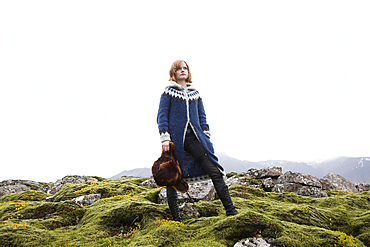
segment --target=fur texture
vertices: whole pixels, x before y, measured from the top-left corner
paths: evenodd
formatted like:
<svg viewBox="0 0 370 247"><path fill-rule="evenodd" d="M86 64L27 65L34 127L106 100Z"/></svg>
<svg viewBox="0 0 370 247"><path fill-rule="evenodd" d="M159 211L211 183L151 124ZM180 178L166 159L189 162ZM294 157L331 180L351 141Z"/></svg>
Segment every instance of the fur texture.
<svg viewBox="0 0 370 247"><path fill-rule="evenodd" d="M170 148L169 152L163 152L160 158L156 161L154 163L152 167L152 172L154 179L159 186L171 186L178 191L184 193L188 191L189 187L187 183L183 179L182 173L177 159L175 153L175 146L173 142L170 142Z"/></svg>

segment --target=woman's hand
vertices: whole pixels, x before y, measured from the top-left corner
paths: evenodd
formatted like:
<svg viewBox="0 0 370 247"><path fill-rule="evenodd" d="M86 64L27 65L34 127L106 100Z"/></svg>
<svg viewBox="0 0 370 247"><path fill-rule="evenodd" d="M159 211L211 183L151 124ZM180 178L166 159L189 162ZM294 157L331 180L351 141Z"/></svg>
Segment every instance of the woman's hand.
<svg viewBox="0 0 370 247"><path fill-rule="evenodd" d="M169 141L165 141L163 142L162 143L162 151L164 152L168 152L169 150Z"/></svg>

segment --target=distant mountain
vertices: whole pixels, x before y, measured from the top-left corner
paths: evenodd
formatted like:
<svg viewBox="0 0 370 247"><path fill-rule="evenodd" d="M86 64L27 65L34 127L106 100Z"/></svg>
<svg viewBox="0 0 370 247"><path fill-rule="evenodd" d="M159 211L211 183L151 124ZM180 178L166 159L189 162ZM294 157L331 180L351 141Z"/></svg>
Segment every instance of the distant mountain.
<svg viewBox="0 0 370 247"><path fill-rule="evenodd" d="M322 172L323 176L330 172L333 173L338 174L344 177L354 183L359 183L361 182L370 183L370 157L340 157L329 161L325 161L321 163L318 167Z"/></svg>
<svg viewBox="0 0 370 247"><path fill-rule="evenodd" d="M123 176L143 177L150 177L152 175L151 168L137 168L135 169L122 171L122 172L110 178L113 179L118 179L122 177Z"/></svg>
<svg viewBox="0 0 370 247"><path fill-rule="evenodd" d="M219 162L224 168L226 172L235 172L239 173L241 172L245 172L252 168L256 169L260 169L264 167L260 162L257 162L243 161L233 158L229 156L225 153L220 152L216 154L219 160Z"/></svg>
<svg viewBox="0 0 370 247"><path fill-rule="evenodd" d="M338 174L354 183L364 182L365 183L370 183L370 157L361 157L357 158L345 157L339 157L334 159L323 161L309 163L278 160L273 160L256 162L244 161L233 158L224 153L217 153L220 164L224 167L226 172L236 172L238 173L247 171L252 168L256 169L260 169L273 166L282 167L283 173L290 171L308 174L321 178L330 173ZM130 170L126 170L112 177L114 179L124 176L145 177L149 177L152 175L151 168L137 168Z"/></svg>
<svg viewBox="0 0 370 247"><path fill-rule="evenodd" d="M316 168L311 166L306 163L302 162L296 162L279 160L277 161L271 160L273 161L262 161L259 163L263 164L263 167L282 167L283 173L290 171L308 174L321 178L322 176L318 170L320 170Z"/></svg>

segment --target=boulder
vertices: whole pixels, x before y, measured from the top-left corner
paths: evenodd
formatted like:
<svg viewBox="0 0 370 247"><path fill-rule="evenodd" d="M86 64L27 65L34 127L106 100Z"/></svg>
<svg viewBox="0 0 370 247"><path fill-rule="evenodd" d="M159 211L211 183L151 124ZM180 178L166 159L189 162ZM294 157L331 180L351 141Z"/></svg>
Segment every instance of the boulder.
<svg viewBox="0 0 370 247"><path fill-rule="evenodd" d="M195 202L200 200L209 201L215 199L215 190L213 184L211 180L206 180L206 181L189 184L189 189L187 193L182 193L178 192L177 191L179 204L181 203L188 202L192 202L192 200ZM161 204L165 204L167 203L167 199L166 188L163 188L160 192L158 196L158 203Z"/></svg>
<svg viewBox="0 0 370 247"><path fill-rule="evenodd" d="M233 176L227 179L226 180L225 182L228 187L230 187L234 185L250 186L248 185L250 185L248 179L245 177L237 177L236 175L234 176Z"/></svg>
<svg viewBox="0 0 370 247"><path fill-rule="evenodd" d="M324 190L340 190L348 192L358 192L358 190L354 184L348 180L341 176L337 174L329 173L322 179L321 180L322 185Z"/></svg>
<svg viewBox="0 0 370 247"><path fill-rule="evenodd" d="M63 186L69 183L77 184L78 183L85 183L89 181L93 181L98 182L98 179L85 176L69 176L65 177L56 181L56 182L51 184L47 192L49 194L55 195Z"/></svg>
<svg viewBox="0 0 370 247"><path fill-rule="evenodd" d="M298 194L298 195L316 197L314 198L328 197L327 193L323 192L320 188L311 186L305 186L301 184L297 183L284 183L282 184L277 184L272 188L272 192L280 193L287 192L292 192Z"/></svg>
<svg viewBox="0 0 370 247"><path fill-rule="evenodd" d="M85 206L88 206L93 204L101 198L101 194L88 194L90 195L85 195L78 197L72 199L72 201L74 201L78 204Z"/></svg>
<svg viewBox="0 0 370 247"><path fill-rule="evenodd" d="M283 175L278 178L277 181L278 184L291 183L300 184L304 186L308 186L320 188L321 190L322 186L322 185L319 179L313 176L308 174L305 174L289 171Z"/></svg>
<svg viewBox="0 0 370 247"><path fill-rule="evenodd" d="M366 183L356 183L355 186L358 191L358 192L369 191L370 191L370 184Z"/></svg>
<svg viewBox="0 0 370 247"><path fill-rule="evenodd" d="M184 214L191 217L200 217L200 214L198 209L194 207L189 206L187 203L182 203L184 204L179 207L182 212L182 214Z"/></svg>
<svg viewBox="0 0 370 247"><path fill-rule="evenodd" d="M150 178L140 184L140 186L143 186L149 188L157 188L159 187L156 183L152 175Z"/></svg>
<svg viewBox="0 0 370 247"><path fill-rule="evenodd" d="M16 185L1 186L0 189L0 197L6 194L11 193L15 193L23 191L27 191L31 189L30 187L23 184L14 184Z"/></svg>
<svg viewBox="0 0 370 247"><path fill-rule="evenodd" d="M267 247L271 246L270 244L266 242L263 238L246 238L241 240L233 246L236 247Z"/></svg>
<svg viewBox="0 0 370 247"><path fill-rule="evenodd" d="M275 184L272 178L266 178L261 180L263 189L268 192L271 192L273 187L275 186Z"/></svg>
<svg viewBox="0 0 370 247"><path fill-rule="evenodd" d="M257 170L253 169L248 171L248 175L249 175L253 178L259 179L268 178L277 178L282 175L282 167L268 167L270 168L265 168Z"/></svg>
<svg viewBox="0 0 370 247"><path fill-rule="evenodd" d="M7 186L12 186L20 184L27 186L31 189L36 190L42 191L46 193L47 193L48 188L49 184L45 183L43 183L31 180L14 180L10 179L8 180L4 180L1 182L0 183L0 187Z"/></svg>
<svg viewBox="0 0 370 247"><path fill-rule="evenodd" d="M16 180L8 179L10 180L5 180L1 182L0 181L0 186L6 186L20 184L32 184L38 186L42 185L41 184L41 183L35 181L29 180Z"/></svg>

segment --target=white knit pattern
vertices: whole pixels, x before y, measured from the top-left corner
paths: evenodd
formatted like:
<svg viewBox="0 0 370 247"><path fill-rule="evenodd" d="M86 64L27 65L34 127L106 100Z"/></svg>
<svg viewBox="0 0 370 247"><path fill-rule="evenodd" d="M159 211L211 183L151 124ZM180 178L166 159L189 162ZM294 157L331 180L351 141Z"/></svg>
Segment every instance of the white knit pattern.
<svg viewBox="0 0 370 247"><path fill-rule="evenodd" d="M198 91L192 92L185 91L185 92L180 91L167 87L164 92L164 93L169 95L170 96L174 98L178 98L184 100L184 101L188 100L190 101L197 100L201 97L200 96Z"/></svg>
<svg viewBox="0 0 370 247"><path fill-rule="evenodd" d="M196 177L188 178L183 178L184 181L190 184L193 183L195 183L205 181L211 179L211 177L207 174L205 175ZM225 171L224 171L220 169L219 170L221 173L224 180L226 180L227 179Z"/></svg>

